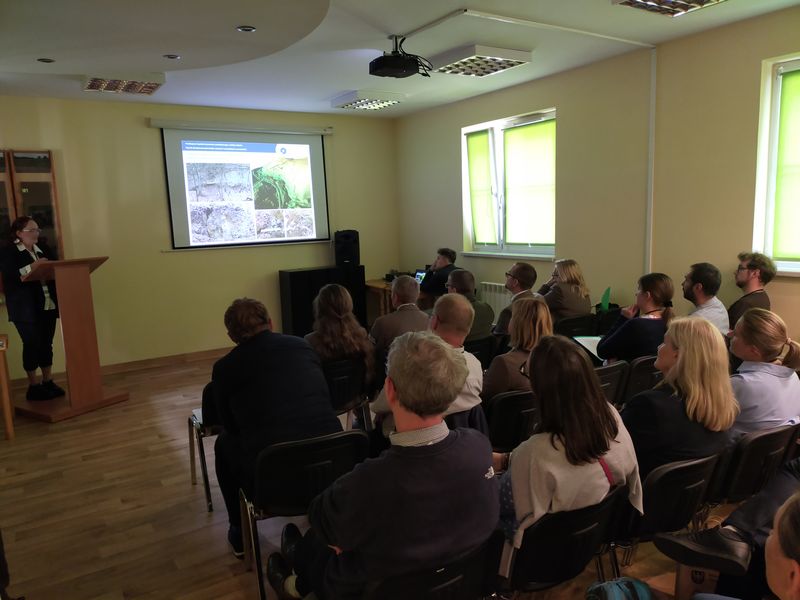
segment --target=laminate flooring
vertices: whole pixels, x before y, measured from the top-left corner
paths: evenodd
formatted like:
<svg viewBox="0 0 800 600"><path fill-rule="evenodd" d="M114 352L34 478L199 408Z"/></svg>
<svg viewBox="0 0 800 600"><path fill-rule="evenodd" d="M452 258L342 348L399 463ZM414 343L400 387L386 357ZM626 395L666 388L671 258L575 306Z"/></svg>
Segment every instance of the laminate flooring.
<svg viewBox="0 0 800 600"><path fill-rule="evenodd" d="M233 557L226 541L227 521L213 466L213 438L205 439L214 511L208 513L198 466L198 485L190 485L188 421L192 409L200 406L201 389L208 380L214 358L192 359L106 376L105 383L129 390L130 400L59 423L49 424L18 417L15 422L17 438L10 442L0 438L0 519L12 580L9 591L32 600L116 600L139 599L244 600L258 597L255 576ZM643 578L661 592L670 593L674 585L674 564L644 543L628 573ZM553 600L582 598L587 585L595 579L592 566L578 579L533 597ZM275 519L259 523L264 557L276 549L285 519ZM293 520L303 528L306 524L302 518Z"/></svg>

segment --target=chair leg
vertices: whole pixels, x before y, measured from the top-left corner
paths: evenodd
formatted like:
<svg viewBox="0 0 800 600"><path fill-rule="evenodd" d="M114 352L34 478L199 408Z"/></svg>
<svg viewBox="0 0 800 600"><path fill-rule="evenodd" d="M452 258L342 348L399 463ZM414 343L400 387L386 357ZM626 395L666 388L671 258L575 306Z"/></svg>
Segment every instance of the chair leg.
<svg viewBox="0 0 800 600"><path fill-rule="evenodd" d="M595 553L595 567L598 581L602 582L606 581L605 571L603 563L603 553Z"/></svg>
<svg viewBox="0 0 800 600"><path fill-rule="evenodd" d="M239 492L240 504L240 518L242 534L244 554L243 561L247 570L251 570L253 562L252 540L253 530L250 515L251 506L244 493L241 489Z"/></svg>
<svg viewBox="0 0 800 600"><path fill-rule="evenodd" d="M260 600L267 600L262 563L259 537L258 535L257 522L254 515L251 503L250 520L249 528L251 532L252 548L255 572L258 580L259 594Z"/></svg>
<svg viewBox="0 0 800 600"><path fill-rule="evenodd" d="M191 481L192 485L197 485L196 476L195 453L195 437L194 418L189 416L188 421L189 445L189 455L190 463Z"/></svg>
<svg viewBox="0 0 800 600"><path fill-rule="evenodd" d="M612 543L609 547L609 553L612 572L612 576L616 579L621 577L621 573L619 564L616 553L616 545Z"/></svg>
<svg viewBox="0 0 800 600"><path fill-rule="evenodd" d="M203 438L205 437L203 428L195 428L197 445L200 461L201 471L203 478L204 488L207 504L208 513L213 511L213 505L211 495L206 458L205 456Z"/></svg>

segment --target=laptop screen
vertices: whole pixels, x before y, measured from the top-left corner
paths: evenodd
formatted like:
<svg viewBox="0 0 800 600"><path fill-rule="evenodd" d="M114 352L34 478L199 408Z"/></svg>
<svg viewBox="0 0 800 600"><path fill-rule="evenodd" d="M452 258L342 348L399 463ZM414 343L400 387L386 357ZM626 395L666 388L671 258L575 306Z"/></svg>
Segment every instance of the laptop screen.
<svg viewBox="0 0 800 600"><path fill-rule="evenodd" d="M422 283L423 280L425 276L426 272L425 270L417 269L415 272L415 278L418 283Z"/></svg>

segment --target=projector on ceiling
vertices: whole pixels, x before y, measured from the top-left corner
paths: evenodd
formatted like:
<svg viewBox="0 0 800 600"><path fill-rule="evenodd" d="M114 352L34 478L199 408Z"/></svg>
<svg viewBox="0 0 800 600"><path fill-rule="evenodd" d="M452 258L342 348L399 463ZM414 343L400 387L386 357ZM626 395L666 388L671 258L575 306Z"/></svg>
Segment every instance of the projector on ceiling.
<svg viewBox="0 0 800 600"><path fill-rule="evenodd" d="M405 78L417 74L419 70L418 60L416 56L404 54L396 51L377 57L369 63L369 73L376 76L398 78Z"/></svg>

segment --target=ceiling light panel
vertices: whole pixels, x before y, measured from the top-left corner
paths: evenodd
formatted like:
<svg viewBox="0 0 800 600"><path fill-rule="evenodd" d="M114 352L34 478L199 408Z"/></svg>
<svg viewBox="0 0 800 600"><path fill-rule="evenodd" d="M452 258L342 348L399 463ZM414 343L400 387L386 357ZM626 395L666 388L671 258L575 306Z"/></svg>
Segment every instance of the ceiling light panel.
<svg viewBox="0 0 800 600"><path fill-rule="evenodd" d="M453 49L436 56L431 59L435 72L481 77L499 72L531 62L531 52L475 45Z"/></svg>
<svg viewBox="0 0 800 600"><path fill-rule="evenodd" d="M97 91L111 93L120 93L144 95L151 95L160 88L165 81L165 77L163 73L148 73L135 76L97 77L85 77L83 91Z"/></svg>
<svg viewBox="0 0 800 600"><path fill-rule="evenodd" d="M612 3L640 9L672 17L680 16L699 9L715 5L725 1L726 0L612 0Z"/></svg>
<svg viewBox="0 0 800 600"><path fill-rule="evenodd" d="M360 90L346 93L332 100L331 105L334 108L338 108L360 110L380 110L400 103L406 97L402 94L388 92L368 90Z"/></svg>

